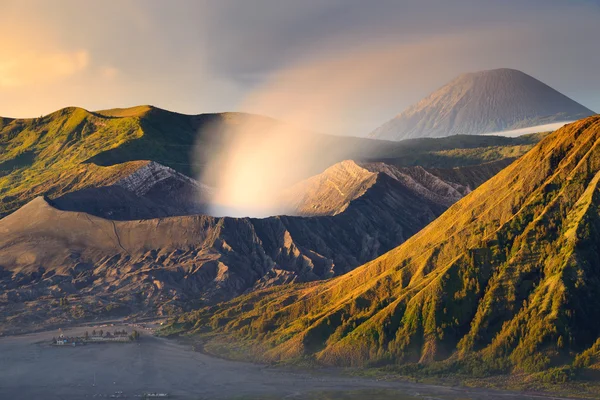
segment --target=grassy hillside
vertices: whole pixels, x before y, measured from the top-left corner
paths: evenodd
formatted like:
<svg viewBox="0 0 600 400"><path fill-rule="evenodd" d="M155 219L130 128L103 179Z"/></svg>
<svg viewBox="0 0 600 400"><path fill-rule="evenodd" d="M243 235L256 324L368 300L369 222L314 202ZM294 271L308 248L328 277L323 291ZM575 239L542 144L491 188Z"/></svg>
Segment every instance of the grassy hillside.
<svg viewBox="0 0 600 400"><path fill-rule="evenodd" d="M206 350L230 355L251 354L252 358L264 361L307 359L330 365L359 366L402 365L406 368L481 376L505 373L523 374L553 381L567 380L576 375L592 374L600 363L600 353L597 339L600 334L600 221L598 214L600 203L600 117L595 116L569 125L550 135L532 150L450 208L441 216L399 247L341 277L321 283L280 287L250 294L223 304L188 314L173 322L166 332L190 332L201 336Z"/></svg>
<svg viewBox="0 0 600 400"><path fill-rule="evenodd" d="M498 136L456 135L443 138L428 138L404 140L397 143L392 157L380 155L375 160L402 167L417 165L430 168L450 168L476 165L504 160L514 160L527 152L536 144L551 132L540 132L542 133L528 134L513 138Z"/></svg>
<svg viewBox="0 0 600 400"><path fill-rule="evenodd" d="M1 119L0 124L0 216L4 216L39 195L46 195L53 198L72 191L84 188L111 184L145 164L138 161L152 160L171 167L187 175L192 175L192 152L200 127L206 125L225 126L247 116L243 114L210 114L191 116L173 113L148 106L141 106L130 109L107 110L95 113L79 108L66 108L40 118L30 119Z"/></svg>
<svg viewBox="0 0 600 400"><path fill-rule="evenodd" d="M37 195L43 193L52 196L87 186L105 184L118 180L121 175L140 167L134 163L104 168L93 164L85 164L85 160L98 153L117 146L144 135L136 119L119 119L109 120L97 116L82 109L67 108L41 118L22 120L11 120L0 125L0 216L11 212Z"/></svg>

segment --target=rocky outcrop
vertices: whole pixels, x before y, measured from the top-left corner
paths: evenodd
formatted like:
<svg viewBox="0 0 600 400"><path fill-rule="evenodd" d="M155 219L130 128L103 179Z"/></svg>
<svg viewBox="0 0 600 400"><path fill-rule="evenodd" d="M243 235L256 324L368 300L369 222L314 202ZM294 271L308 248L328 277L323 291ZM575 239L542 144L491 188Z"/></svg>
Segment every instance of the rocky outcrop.
<svg viewBox="0 0 600 400"><path fill-rule="evenodd" d="M68 193L51 201L52 205L62 210L85 212L92 215L115 220L125 220L148 219L174 216L200 214L206 211L206 205L210 199L211 193L210 188L170 168L151 161L111 185L106 186L92 187Z"/></svg>
<svg viewBox="0 0 600 400"><path fill-rule="evenodd" d="M404 186L435 203L448 207L470 192L469 188L458 183L450 181L446 181L423 168L419 166L398 168L384 163L372 163L363 165L369 170L384 173L401 182Z"/></svg>
<svg viewBox="0 0 600 400"><path fill-rule="evenodd" d="M381 162L373 163L357 163L351 160L346 160L329 168L322 173L296 184L282 195L282 208L289 209L294 215L312 216L335 215L342 213L355 200L366 194L371 187L377 182L378 176L384 175L395 180L397 185L407 192L412 192L415 196L424 198L435 204L444 207L448 207L457 201L471 190L467 187L450 181L446 181L419 166L411 167L399 167Z"/></svg>

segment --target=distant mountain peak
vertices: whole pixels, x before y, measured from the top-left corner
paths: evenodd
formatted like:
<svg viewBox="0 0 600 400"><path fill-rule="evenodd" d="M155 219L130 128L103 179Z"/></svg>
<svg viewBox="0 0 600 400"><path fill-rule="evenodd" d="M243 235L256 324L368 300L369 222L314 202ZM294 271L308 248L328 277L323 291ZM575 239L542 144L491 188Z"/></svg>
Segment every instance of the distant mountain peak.
<svg viewBox="0 0 600 400"><path fill-rule="evenodd" d="M501 68L497 68L493 69L476 71L468 72L462 74L459 76L478 76L503 74L507 74L524 75L529 76L529 75L519 70L511 68L503 67Z"/></svg>
<svg viewBox="0 0 600 400"><path fill-rule="evenodd" d="M595 113L540 81L521 71L508 68L494 69L467 73L460 75L441 88L407 109L371 133L371 138L401 140L410 138L431 137L440 137L461 134L481 134L523 128L558 122L568 122L596 114Z"/></svg>

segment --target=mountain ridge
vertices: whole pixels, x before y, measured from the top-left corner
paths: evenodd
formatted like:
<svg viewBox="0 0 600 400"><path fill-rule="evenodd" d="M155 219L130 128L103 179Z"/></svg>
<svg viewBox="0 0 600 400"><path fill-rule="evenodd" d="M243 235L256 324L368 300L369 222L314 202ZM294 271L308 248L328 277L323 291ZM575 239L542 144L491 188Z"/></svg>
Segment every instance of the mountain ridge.
<svg viewBox="0 0 600 400"><path fill-rule="evenodd" d="M113 184L142 162L153 161L193 178L200 174L211 155L221 150L238 126L249 119L257 126L280 123L267 117L236 113L185 115L146 106L141 106L128 109L101 111L108 114L129 115L135 114L139 116L106 116L74 107L62 109L40 118L22 119L1 119L0 124L0 217L6 216L37 196L45 195L52 199L76 190ZM425 159L424 153L436 154L446 149L487 147L496 148L490 159L481 160L472 154L466 157L456 158L452 155L435 158L439 165L461 166L466 162L476 164L501 158L513 158L520 155L536 141L525 138L513 139L494 137L480 138L475 141L462 138L443 139L438 142L429 140L400 143L363 139L315 135L314 146L320 151L343 148L356 149L356 160L379 161L400 157L413 165ZM319 173L336 162L348 157L331 160L324 157L306 177ZM299 154L297 160L289 160L293 163L302 161ZM505 154L503 149L516 151ZM215 182L202 182L214 186Z"/></svg>
<svg viewBox="0 0 600 400"><path fill-rule="evenodd" d="M67 211L81 211L104 218L116 220L128 220L149 219L163 217L189 215L206 213L207 209L212 197L212 189L168 167L163 166L153 161L148 161L128 175L122 177L109 185L94 187L89 187L64 194L52 200L46 199L50 204L59 209Z"/></svg>

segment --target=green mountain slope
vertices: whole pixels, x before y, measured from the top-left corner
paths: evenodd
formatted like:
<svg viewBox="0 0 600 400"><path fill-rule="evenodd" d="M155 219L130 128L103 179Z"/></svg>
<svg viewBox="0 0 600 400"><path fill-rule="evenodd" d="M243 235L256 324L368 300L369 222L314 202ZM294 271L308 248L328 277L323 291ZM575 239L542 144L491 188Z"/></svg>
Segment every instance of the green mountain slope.
<svg viewBox="0 0 600 400"><path fill-rule="evenodd" d="M147 106L140 106L132 109L103 111L96 114L80 108L66 108L40 118L32 119L3 119L0 128L0 216L4 216L39 195L46 195L52 198L83 188L110 185L146 164L137 161L152 160L171 167L180 172L192 175L191 154L199 130L205 123L223 127L247 116L240 114L210 114L191 116L173 113Z"/></svg>
<svg viewBox="0 0 600 400"><path fill-rule="evenodd" d="M117 109L92 112L73 107L60 110L43 117L32 119L0 118L0 217L7 215L39 195L45 195L52 199L75 190L110 185L141 167L140 161L155 161L192 177L204 167L205 157L224 146L230 128L251 120L253 126L269 126L280 123L269 118L241 113L187 115L175 113L149 106L139 106L127 109ZM497 137L472 138L459 136L437 140L413 140L397 143L366 139L346 138L315 134L314 145L326 149L336 149L344 145L358 150L357 159L393 160L400 165L419 165L446 168L499 160L511 160L527 151L538 139L534 136L513 139ZM314 174L319 173L338 160L324 160L322 165L315 165ZM468 149L457 158L456 149ZM300 158L289 162L302 162Z"/></svg>
<svg viewBox="0 0 600 400"><path fill-rule="evenodd" d="M307 357L329 365L363 366L391 363L427 365L438 362L453 370L496 372L533 372L566 365L584 366L598 363L598 345L593 345L600 333L600 220L597 215L600 204L600 117L595 116L573 123L550 135L524 156L451 207L441 216L399 247L341 277L320 283L280 287L250 294L223 304L188 314L173 322L166 332L190 332L202 335L207 351L241 350L262 361L285 360Z"/></svg>

